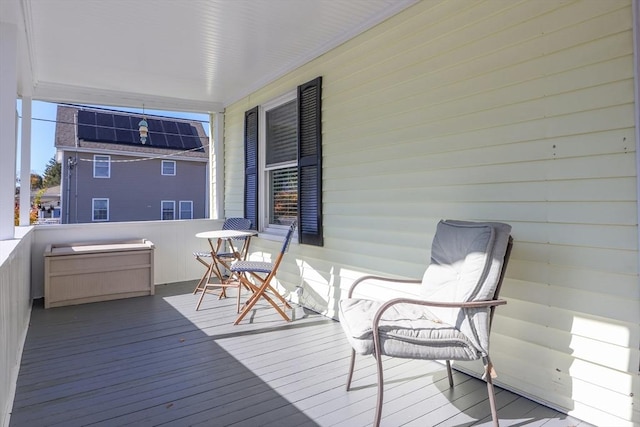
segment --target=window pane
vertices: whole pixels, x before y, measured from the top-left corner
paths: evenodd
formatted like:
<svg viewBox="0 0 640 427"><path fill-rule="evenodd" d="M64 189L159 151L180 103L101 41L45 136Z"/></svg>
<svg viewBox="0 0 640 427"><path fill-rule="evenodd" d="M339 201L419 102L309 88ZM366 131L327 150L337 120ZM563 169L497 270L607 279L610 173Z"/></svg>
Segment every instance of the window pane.
<svg viewBox="0 0 640 427"><path fill-rule="evenodd" d="M163 201L162 204L162 220L174 220L175 218L175 206L174 202L170 201Z"/></svg>
<svg viewBox="0 0 640 427"><path fill-rule="evenodd" d="M277 224L290 225L297 217L297 205L298 199L297 188L298 182L297 167L290 167L277 170L274 170L269 173L270 181L270 198L271 202L269 224Z"/></svg>
<svg viewBox="0 0 640 427"><path fill-rule="evenodd" d="M266 124L266 165L268 166L285 162L297 161L297 119L296 102L294 100L280 106L267 111L265 116Z"/></svg>
<svg viewBox="0 0 640 427"><path fill-rule="evenodd" d="M191 219L193 218L192 209L192 202L190 201L180 201L180 219Z"/></svg>
<svg viewBox="0 0 640 427"><path fill-rule="evenodd" d="M104 177L108 178L110 175L110 156L100 156L96 155L94 158L94 177Z"/></svg>
<svg viewBox="0 0 640 427"><path fill-rule="evenodd" d="M162 175L175 175L175 169L176 165L175 161L169 161L163 160L162 163Z"/></svg>
<svg viewBox="0 0 640 427"><path fill-rule="evenodd" d="M94 199L93 202L93 221L108 221L108 199Z"/></svg>

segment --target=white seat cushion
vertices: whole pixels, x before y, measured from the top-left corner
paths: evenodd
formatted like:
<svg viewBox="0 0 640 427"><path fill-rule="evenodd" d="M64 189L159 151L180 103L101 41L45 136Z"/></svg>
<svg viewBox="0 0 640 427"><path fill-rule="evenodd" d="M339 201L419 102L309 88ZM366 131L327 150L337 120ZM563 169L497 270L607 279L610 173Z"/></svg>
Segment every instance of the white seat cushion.
<svg viewBox="0 0 640 427"><path fill-rule="evenodd" d="M424 307L404 303L395 305L387 310L380 321L380 333L382 349L382 354L388 354L398 357L425 359L472 360L479 358L480 354L476 351L466 336L450 324L444 323ZM345 299L340 302L340 322L354 350L360 354L371 354L373 350L373 341L372 324L375 313L383 302L363 299Z"/></svg>

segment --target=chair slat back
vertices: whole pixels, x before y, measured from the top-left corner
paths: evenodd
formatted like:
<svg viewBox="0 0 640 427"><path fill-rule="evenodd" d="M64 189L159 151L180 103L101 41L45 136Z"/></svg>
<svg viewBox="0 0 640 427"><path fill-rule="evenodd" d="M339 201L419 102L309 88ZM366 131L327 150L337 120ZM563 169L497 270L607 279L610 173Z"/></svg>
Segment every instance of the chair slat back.
<svg viewBox="0 0 640 427"><path fill-rule="evenodd" d="M222 229L225 230L249 230L251 227L251 219L242 218L230 217L232 218L227 218L223 224ZM234 240L245 240L247 237L237 237L239 238L234 238Z"/></svg>
<svg viewBox="0 0 640 427"><path fill-rule="evenodd" d="M296 227L296 221L293 221L289 228L285 237L285 241L284 239L283 244L281 251L281 255L287 252L290 245L291 240Z"/></svg>

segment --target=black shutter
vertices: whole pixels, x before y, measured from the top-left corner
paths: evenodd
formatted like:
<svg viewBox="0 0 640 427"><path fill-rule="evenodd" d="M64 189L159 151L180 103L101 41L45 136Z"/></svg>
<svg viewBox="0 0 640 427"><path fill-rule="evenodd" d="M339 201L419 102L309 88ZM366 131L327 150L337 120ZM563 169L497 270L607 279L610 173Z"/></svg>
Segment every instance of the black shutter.
<svg viewBox="0 0 640 427"><path fill-rule="evenodd" d="M297 95L298 101L298 202L299 222L298 226L300 243L319 246L323 246L322 215L322 160L321 97L322 76L298 87Z"/></svg>
<svg viewBox="0 0 640 427"><path fill-rule="evenodd" d="M244 217L251 220L251 229L258 230L258 108L257 106L252 109L245 112L245 142L245 169L244 208Z"/></svg>

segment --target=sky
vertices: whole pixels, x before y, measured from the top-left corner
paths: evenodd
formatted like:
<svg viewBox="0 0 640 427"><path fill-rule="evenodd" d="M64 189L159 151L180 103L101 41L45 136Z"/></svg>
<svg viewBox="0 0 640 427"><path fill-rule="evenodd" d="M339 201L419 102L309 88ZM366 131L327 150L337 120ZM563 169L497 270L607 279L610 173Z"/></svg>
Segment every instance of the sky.
<svg viewBox="0 0 640 427"><path fill-rule="evenodd" d="M32 101L32 110L31 147L31 172L42 176L48 163L55 155L54 139L55 135L57 104L39 101ZM209 131L209 118L208 114L201 114L167 111L149 110L145 109L145 113L149 115L156 115L170 117L190 119L204 122L203 126L207 135ZM21 135L21 120L18 125L18 148L16 169L19 177L21 165L20 147ZM107 107L94 105L94 107L107 108L113 110L140 113L142 113L142 109L136 109L120 107ZM21 118L21 101L18 99L17 108Z"/></svg>

